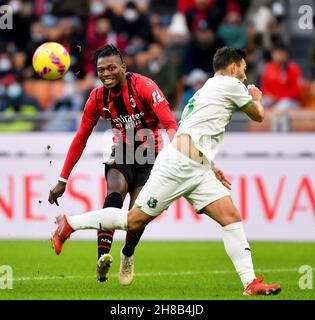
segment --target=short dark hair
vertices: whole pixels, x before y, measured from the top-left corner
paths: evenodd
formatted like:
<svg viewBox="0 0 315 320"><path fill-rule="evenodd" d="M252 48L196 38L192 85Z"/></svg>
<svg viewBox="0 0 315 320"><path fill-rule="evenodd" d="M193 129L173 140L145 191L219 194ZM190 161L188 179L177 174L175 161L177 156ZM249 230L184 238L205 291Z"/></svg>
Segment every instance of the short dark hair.
<svg viewBox="0 0 315 320"><path fill-rule="evenodd" d="M236 63L239 64L243 58L244 60L246 56L246 54L245 50L236 48L228 47L223 47L219 49L218 49L215 54L213 58L213 67L215 72L219 70L227 69L225 68L232 63Z"/></svg>
<svg viewBox="0 0 315 320"><path fill-rule="evenodd" d="M112 44L108 44L98 49L93 53L93 57L92 58L96 65L98 59L102 57L115 56L119 56L120 59L122 63L124 63L124 59L120 51Z"/></svg>
<svg viewBox="0 0 315 320"><path fill-rule="evenodd" d="M272 52L277 51L283 51L288 52L289 50L288 46L285 43L281 42L276 42L273 46L271 50Z"/></svg>

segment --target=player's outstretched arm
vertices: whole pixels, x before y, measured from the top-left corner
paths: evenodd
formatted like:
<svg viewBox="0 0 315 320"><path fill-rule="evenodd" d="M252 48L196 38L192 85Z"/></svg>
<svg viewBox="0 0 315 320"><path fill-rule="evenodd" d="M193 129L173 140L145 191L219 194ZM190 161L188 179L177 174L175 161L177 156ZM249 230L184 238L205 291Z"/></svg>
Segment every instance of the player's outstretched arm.
<svg viewBox="0 0 315 320"><path fill-rule="evenodd" d="M264 113L265 115L264 109L261 103L262 96L262 92L254 85L248 85L248 93L252 96L253 100L252 102L248 104L244 107L242 109L253 121L262 122L264 118Z"/></svg>
<svg viewBox="0 0 315 320"><path fill-rule="evenodd" d="M65 191L66 187L66 182L73 168L80 158L83 152L86 145L87 141L93 130L93 129L99 118L100 114L95 102L91 98L91 94L90 97L86 102L81 123L79 128L71 144L66 157L60 177L57 183L54 188L50 190L48 201L52 204L56 203L59 206L57 199L62 196Z"/></svg>

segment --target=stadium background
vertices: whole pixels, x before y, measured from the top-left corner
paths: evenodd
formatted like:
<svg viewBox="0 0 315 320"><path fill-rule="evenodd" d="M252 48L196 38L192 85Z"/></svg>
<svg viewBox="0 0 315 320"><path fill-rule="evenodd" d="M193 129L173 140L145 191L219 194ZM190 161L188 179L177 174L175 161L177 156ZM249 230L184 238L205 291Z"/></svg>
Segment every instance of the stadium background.
<svg viewBox="0 0 315 320"><path fill-rule="evenodd" d="M13 12L13 29L0 29L0 240L4 256L0 263L14 264L19 254L24 252L21 242L4 241L15 239L49 239L55 214L60 211L74 213L100 208L106 191L102 161L108 149L111 134L108 122L100 120L81 159L73 171L66 194L59 202L61 207L51 206L47 201L49 190L56 182L67 150L79 123L85 101L91 89L99 84L90 57L93 50L107 43L113 43L124 53L129 70L147 75L156 81L165 94L178 121L186 100L213 74L211 60L215 50L224 44L247 49L248 82L261 86L266 66L272 59L272 51L279 43L287 45L290 61L296 62L303 76L297 80L299 97L295 103L280 108L273 104L266 106L266 119L263 124L253 124L240 112L236 112L228 128L216 163L233 180L232 195L243 216L246 233L250 241L289 241L302 256L293 264L284 259L279 267L306 265L315 266L310 244L303 246L304 241L315 243L315 173L314 169L315 151L315 64L314 1L219 0L150 0L129 1L117 0L26 0L0 1L0 5L9 5ZM143 240L221 240L221 230L214 222L194 214L185 200L181 199L148 227L143 236ZM33 53L37 46L46 41L61 42L71 53L71 69L61 81L43 81L34 74L31 63ZM280 257L291 248L273 244L274 254ZM95 239L95 231L77 233L74 238ZM17 256L11 259L6 250L16 245ZM42 298L40 292L30 290L27 297ZM139 288L139 296L126 293L125 298L145 297ZM124 232L116 232L115 239L123 239ZM94 241L85 252L95 249ZM23 289L19 294L22 299L26 297ZM273 84L276 89L279 84L278 78ZM34 262L39 249L34 249ZM311 23L307 19L311 11ZM51 259L51 266L57 265ZM145 257L141 262L145 266Z"/></svg>
<svg viewBox="0 0 315 320"><path fill-rule="evenodd" d="M187 100L213 72L211 61L213 53L222 45L229 45L248 49L248 82L261 87L266 66L272 59L272 49L280 43L288 47L290 60L299 66L302 76L297 81L299 93L298 106L287 104L285 108L266 104L266 119L264 124L252 124L241 111L235 113L216 163L233 179L233 198L241 210L250 240L315 240L314 224L315 210L314 162L315 100L315 44L313 22L305 26L300 7L305 4L314 9L313 1L238 1L234 0L216 1L105 1L101 0L79 1L56 1L11 1L7 3L13 10L13 29L1 29L0 52L0 131L1 171L0 204L1 238L46 238L50 229L55 213L59 210L75 213L100 208L105 193L102 159L110 143L110 127L106 121L100 121L92 135L82 158L74 169L67 193L61 201L58 209L47 202L48 190L54 185L70 142L79 123L83 106L91 89L98 84L91 56L92 51L106 43L114 43L125 54L128 70L142 73L154 79L164 92L177 119ZM194 214L183 198L147 230L144 239L220 239L220 230L215 224ZM71 53L71 69L62 80L48 81L38 79L32 68L31 61L35 47L46 41L61 42ZM81 233L80 237L93 237L94 233ZM274 87L279 86L278 79L273 82Z"/></svg>

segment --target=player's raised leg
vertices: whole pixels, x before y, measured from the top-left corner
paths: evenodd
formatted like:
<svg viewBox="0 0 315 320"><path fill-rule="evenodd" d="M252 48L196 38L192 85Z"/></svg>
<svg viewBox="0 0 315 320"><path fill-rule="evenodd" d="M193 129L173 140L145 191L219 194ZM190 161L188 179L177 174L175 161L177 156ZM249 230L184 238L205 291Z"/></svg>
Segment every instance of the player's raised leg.
<svg viewBox="0 0 315 320"><path fill-rule="evenodd" d="M129 211L122 209L110 207L73 216L62 214L56 218L57 227L52 237L52 243L57 256L61 253L64 242L70 238L71 234L79 230L90 229L99 230L97 229L108 230L112 229L127 230L134 232L138 231L144 228L149 222L155 218L145 213L138 208L134 208Z"/></svg>
<svg viewBox="0 0 315 320"><path fill-rule="evenodd" d="M244 288L243 295L261 295L278 294L281 290L280 285L276 284L267 285L262 283L263 279L262 277L256 279L253 266L250 246L246 238L239 212L234 205L230 196L225 196L217 200L206 206L203 210L207 215L219 223L222 227L224 245L227 253L232 261L237 272L243 284Z"/></svg>

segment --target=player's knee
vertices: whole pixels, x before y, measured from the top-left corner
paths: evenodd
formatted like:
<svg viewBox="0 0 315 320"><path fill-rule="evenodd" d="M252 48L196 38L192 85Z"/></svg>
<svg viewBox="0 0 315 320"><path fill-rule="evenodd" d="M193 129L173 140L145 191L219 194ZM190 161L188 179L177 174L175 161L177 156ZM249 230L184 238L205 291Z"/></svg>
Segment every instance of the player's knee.
<svg viewBox="0 0 315 320"><path fill-rule="evenodd" d="M133 232L135 232L144 229L147 223L149 222L146 216L140 214L138 210L134 208L130 210L128 214L127 227L128 225L128 231Z"/></svg>
<svg viewBox="0 0 315 320"><path fill-rule="evenodd" d="M227 213L223 216L221 221L221 225L224 226L237 222L241 221L241 217L239 212L236 210L232 210L232 211Z"/></svg>
<svg viewBox="0 0 315 320"><path fill-rule="evenodd" d="M132 232L136 232L143 229L146 226L140 221L133 221L128 219L128 231Z"/></svg>
<svg viewBox="0 0 315 320"><path fill-rule="evenodd" d="M128 186L125 181L124 181L117 179L116 180L108 181L107 184L107 188L108 194L116 192L121 194L124 195L126 194L128 190Z"/></svg>

